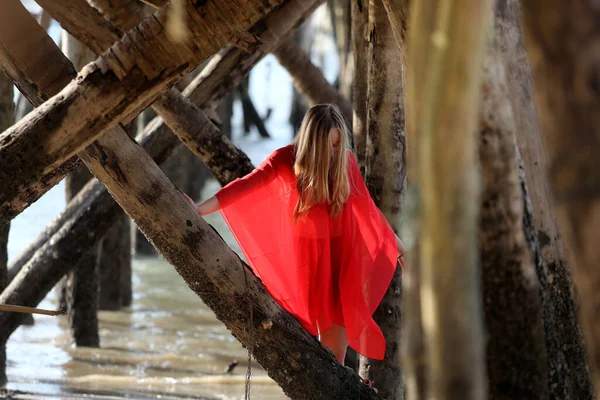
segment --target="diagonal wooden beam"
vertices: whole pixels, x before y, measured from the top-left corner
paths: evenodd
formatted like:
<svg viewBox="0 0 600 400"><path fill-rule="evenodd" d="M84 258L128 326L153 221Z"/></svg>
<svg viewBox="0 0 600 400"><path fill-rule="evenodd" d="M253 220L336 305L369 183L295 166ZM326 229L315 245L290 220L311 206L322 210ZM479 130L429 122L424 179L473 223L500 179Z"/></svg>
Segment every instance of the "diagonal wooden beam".
<svg viewBox="0 0 600 400"><path fill-rule="evenodd" d="M190 40L176 46L167 39L163 27L167 17L167 11L162 9L130 31L105 54L82 71L80 76L42 107L8 130L0 135L0 193L13 193L23 189L63 163L93 141L103 130L116 125L123 117L135 115L184 74L188 72L240 32L247 30L260 17L266 14L284 0L249 0L241 9L235 1L225 3L214 1L203 2L201 6L191 2L186 3L186 16L190 24ZM17 0L8 0L2 3L3 9L0 15L0 44L5 47L11 44L5 41L13 32L19 32L12 10L20 5Z"/></svg>
<svg viewBox="0 0 600 400"><path fill-rule="evenodd" d="M258 50L250 54L230 46L220 51L186 89L183 93L198 107L206 111L213 110L218 104L236 85L240 83L250 70L257 63L276 46L280 39L301 23L318 5L322 4L322 0L314 1L308 8L305 0L295 0L278 9L258 24L251 32L261 39L262 44ZM184 143L189 143L188 147L194 148L219 182L225 184L246 174L248 170L245 160L249 159L227 139L209 127L213 124L206 124L205 120L189 118L179 121L179 113L165 115L167 120L172 119L175 125L174 130L180 131L178 125L192 125L188 136L179 136ZM46 228L11 265L9 269L9 280L10 282L28 261L39 247L61 228L63 223L55 219ZM160 117L157 117L147 125L148 137L172 136L172 132ZM288 22L287 29L280 29ZM73 209L67 208L64 213Z"/></svg>
<svg viewBox="0 0 600 400"><path fill-rule="evenodd" d="M308 101L312 105L320 103L334 103L339 106L344 116L348 126L352 126L352 119L353 115L351 102L347 99L334 87L329 83L319 68L313 64L309 56L293 38L288 37L272 52L280 63L288 72L293 79L293 83L299 93L303 95Z"/></svg>

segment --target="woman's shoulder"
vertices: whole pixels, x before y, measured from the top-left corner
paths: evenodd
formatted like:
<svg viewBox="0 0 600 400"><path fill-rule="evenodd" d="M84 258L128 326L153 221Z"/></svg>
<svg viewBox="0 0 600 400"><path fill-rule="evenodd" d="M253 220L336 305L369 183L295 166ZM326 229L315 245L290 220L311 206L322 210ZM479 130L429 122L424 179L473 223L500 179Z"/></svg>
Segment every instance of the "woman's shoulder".
<svg viewBox="0 0 600 400"><path fill-rule="evenodd" d="M272 162L279 164L280 163L287 163L291 161L293 163L295 156L295 144L290 144L285 146L278 148L272 152L268 158L272 160Z"/></svg>

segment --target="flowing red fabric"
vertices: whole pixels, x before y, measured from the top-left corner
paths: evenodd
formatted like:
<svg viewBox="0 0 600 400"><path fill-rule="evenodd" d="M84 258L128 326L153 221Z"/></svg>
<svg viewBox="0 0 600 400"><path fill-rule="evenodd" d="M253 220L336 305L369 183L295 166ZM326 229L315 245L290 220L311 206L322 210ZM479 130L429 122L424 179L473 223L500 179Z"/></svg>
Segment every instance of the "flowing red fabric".
<svg viewBox="0 0 600 400"><path fill-rule="evenodd" d="M288 145L275 151L251 173L230 183L217 193L223 216L239 244L250 266L276 301L297 319L309 333L315 336L329 328L334 323L345 327L351 347L364 356L374 359L383 359L386 346L385 339L372 316L388 287L395 271L398 251L394 232L372 200L362 178L354 155L349 151L348 172L352 190L350 197L337 217L330 216L326 204L315 206L294 224L293 212L298 196L293 168L295 153L295 145Z"/></svg>

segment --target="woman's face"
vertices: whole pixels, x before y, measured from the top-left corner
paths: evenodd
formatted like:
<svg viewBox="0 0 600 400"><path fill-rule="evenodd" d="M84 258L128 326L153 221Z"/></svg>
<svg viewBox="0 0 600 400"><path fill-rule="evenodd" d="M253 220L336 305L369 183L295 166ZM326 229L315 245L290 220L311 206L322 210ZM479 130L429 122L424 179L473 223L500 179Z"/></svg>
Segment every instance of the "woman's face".
<svg viewBox="0 0 600 400"><path fill-rule="evenodd" d="M332 128L329 133L330 153L330 157L332 157L339 148L340 142L340 133L338 129L336 128Z"/></svg>

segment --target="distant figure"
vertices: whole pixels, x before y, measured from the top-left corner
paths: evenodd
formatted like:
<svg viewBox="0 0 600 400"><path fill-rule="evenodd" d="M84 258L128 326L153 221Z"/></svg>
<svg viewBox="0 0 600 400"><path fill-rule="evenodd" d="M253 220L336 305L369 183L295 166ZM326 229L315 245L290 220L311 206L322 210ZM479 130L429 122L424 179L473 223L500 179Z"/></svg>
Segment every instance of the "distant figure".
<svg viewBox="0 0 600 400"><path fill-rule="evenodd" d="M371 317L391 282L398 260L403 267L404 246L373 202L360 174L356 159L349 147L348 131L341 113L335 105L323 104L311 107L306 114L294 143L276 150L251 173L230 183L209 199L194 208L201 216L220 210L254 272L262 281L275 300L298 320L308 332L333 351L338 361L343 364L348 345L364 356L374 359L383 359L386 346L383 334Z"/></svg>

